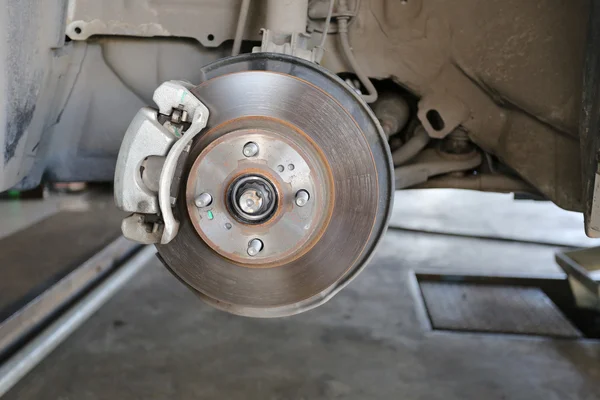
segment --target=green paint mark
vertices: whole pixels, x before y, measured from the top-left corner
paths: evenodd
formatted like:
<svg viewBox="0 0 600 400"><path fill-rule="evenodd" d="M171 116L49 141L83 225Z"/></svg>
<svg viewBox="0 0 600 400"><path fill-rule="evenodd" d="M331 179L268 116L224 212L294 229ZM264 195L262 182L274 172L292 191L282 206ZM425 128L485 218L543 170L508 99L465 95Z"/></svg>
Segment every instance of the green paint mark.
<svg viewBox="0 0 600 400"><path fill-rule="evenodd" d="M211 210L210 209L207 213L209 220L213 220L214 216Z"/></svg>
<svg viewBox="0 0 600 400"><path fill-rule="evenodd" d="M182 93L180 103L183 103L185 96L186 98L187 93L188 92L184 90L183 92L182 90Z"/></svg>
<svg viewBox="0 0 600 400"><path fill-rule="evenodd" d="M180 137L181 135L178 130L177 127L174 127L174 129L176 137Z"/></svg>
<svg viewBox="0 0 600 400"><path fill-rule="evenodd" d="M9 198L19 198L20 196L20 192L17 190L9 190L8 193Z"/></svg>

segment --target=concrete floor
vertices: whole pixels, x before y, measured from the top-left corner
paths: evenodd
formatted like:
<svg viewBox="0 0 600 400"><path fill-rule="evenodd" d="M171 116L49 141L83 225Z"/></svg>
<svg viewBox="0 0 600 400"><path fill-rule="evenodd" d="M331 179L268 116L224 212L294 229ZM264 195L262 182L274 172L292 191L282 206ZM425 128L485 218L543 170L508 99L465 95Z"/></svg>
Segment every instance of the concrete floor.
<svg viewBox="0 0 600 400"><path fill-rule="evenodd" d="M206 306L154 260L104 307L5 396L9 399L62 399L67 400L124 399L400 399L579 399L600 399L600 343L596 341L574 341L512 336L431 332L411 281L412 270L420 271L530 273L561 274L553 260L553 247L407 232L388 232L369 268L328 304L295 317L270 320L250 319L229 315ZM477 234L494 234L533 240L590 244L581 232L581 215L565 212L547 203L515 203L505 196L458 192L406 192L397 196L393 223Z"/></svg>
<svg viewBox="0 0 600 400"><path fill-rule="evenodd" d="M13 199L0 199L0 217L2 222L0 224L0 239L21 230L63 210L70 211L83 211L89 209L90 207L101 208L112 206L113 200L111 195L108 199L105 193L99 199L94 191L94 196L91 200L92 193L73 194L57 193L52 193L48 195L43 199L29 199L25 200Z"/></svg>

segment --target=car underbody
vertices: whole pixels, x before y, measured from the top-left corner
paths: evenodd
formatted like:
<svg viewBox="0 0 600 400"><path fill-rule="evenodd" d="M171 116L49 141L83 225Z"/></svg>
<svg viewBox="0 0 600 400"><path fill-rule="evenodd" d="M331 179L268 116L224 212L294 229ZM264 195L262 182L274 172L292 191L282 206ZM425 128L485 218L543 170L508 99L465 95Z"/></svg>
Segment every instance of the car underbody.
<svg viewBox="0 0 600 400"><path fill-rule="evenodd" d="M600 43L599 8L589 1L523 0L227 0L217 1L83 0L9 1L0 23L8 40L0 48L4 74L0 81L4 102L0 115L3 158L0 164L0 190L34 188L42 182L115 181L115 200L121 209L131 214L121 225L126 238L155 245L164 264L188 286L213 306L238 314L265 317L295 314L321 304L340 290L366 265L386 227L395 190L412 188L453 188L512 193L529 198L550 200L562 208L583 213L588 236L600 234L600 219L595 202L598 140L597 90L600 67L595 50Z"/></svg>

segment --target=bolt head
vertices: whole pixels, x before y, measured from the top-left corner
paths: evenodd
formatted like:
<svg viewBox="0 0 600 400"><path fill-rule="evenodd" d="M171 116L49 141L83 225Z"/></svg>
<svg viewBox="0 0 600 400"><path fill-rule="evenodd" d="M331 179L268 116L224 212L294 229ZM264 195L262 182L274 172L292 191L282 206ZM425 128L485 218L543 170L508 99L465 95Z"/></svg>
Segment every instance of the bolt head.
<svg viewBox="0 0 600 400"><path fill-rule="evenodd" d="M302 207L306 205L307 204L310 197L309 193L305 190L299 190L296 194L295 199L295 203L298 207Z"/></svg>
<svg viewBox="0 0 600 400"><path fill-rule="evenodd" d="M196 207L201 208L203 208L209 206L212 202L212 196L208 193L202 193L195 199L195 203Z"/></svg>
<svg viewBox="0 0 600 400"><path fill-rule="evenodd" d="M248 157L252 157L258 154L259 150L259 148L257 144L253 142L249 142L244 145L243 152L244 156Z"/></svg>
<svg viewBox="0 0 600 400"><path fill-rule="evenodd" d="M258 213L261 209L263 205L264 201L264 196L261 191L254 189L248 189L240 196L239 203L240 208L246 213L252 215Z"/></svg>
<svg viewBox="0 0 600 400"><path fill-rule="evenodd" d="M249 256L255 256L262 250L263 246L263 242L259 239L252 239L249 243L248 247L247 252Z"/></svg>
<svg viewBox="0 0 600 400"><path fill-rule="evenodd" d="M171 121L178 124L179 123L181 122L182 114L182 112L183 110L176 108L175 107L172 111L171 117Z"/></svg>

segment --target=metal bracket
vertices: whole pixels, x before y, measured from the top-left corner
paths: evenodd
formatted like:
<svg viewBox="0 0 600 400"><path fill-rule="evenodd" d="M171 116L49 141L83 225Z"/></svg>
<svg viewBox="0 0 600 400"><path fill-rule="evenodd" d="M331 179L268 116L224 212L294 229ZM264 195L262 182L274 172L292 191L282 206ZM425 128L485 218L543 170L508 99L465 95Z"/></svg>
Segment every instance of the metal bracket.
<svg viewBox="0 0 600 400"><path fill-rule="evenodd" d="M171 197L171 187L179 158L182 153L192 141L206 126L210 112L207 107L188 90L192 88L188 83L179 81L164 82L155 92L153 98L161 113L168 114L171 110L179 107L188 113L192 121L191 126L184 132L182 137L174 143L167 155L160 175L158 197L160 210L164 224L164 228L160 244L167 244L175 237L179 229L179 223L173 215Z"/></svg>
<svg viewBox="0 0 600 400"><path fill-rule="evenodd" d="M138 111L127 129L121 146L116 165L114 186L115 202L118 208L131 213L152 214L157 214L159 210L156 190L145 184L142 178L143 164L146 159L153 156L164 157L177 138L159 123L157 111L149 107L144 107Z"/></svg>
<svg viewBox="0 0 600 400"><path fill-rule="evenodd" d="M175 199L170 194L179 159L184 151L208 123L209 109L189 91L194 86L184 81L168 81L159 86L154 93L153 99L159 111L146 107L140 110L128 128L119 153L115 177L115 201L118 207L134 214L123 221L122 229L127 238L143 243L169 243L176 235L179 229L179 222L175 219L172 208ZM143 169L151 164L144 162L150 157L159 157L164 159L159 175L157 172L162 163L150 163L158 169L143 176ZM175 114L175 123L168 122L162 125L158 122L158 113L165 115ZM149 226L145 215L158 215L162 221ZM181 124L188 117L192 122L186 130ZM158 177L158 182L148 182L149 177Z"/></svg>
<svg viewBox="0 0 600 400"><path fill-rule="evenodd" d="M556 253L555 260L567 275L569 283L575 302L578 307L600 311L600 247L588 248Z"/></svg>
<svg viewBox="0 0 600 400"><path fill-rule="evenodd" d="M267 29L262 29L261 31L263 36L262 38L261 47L253 47L253 53L261 52L280 53L295 56L315 63L318 58L320 49L315 48L311 50L306 50L310 36L305 33L277 33Z"/></svg>

